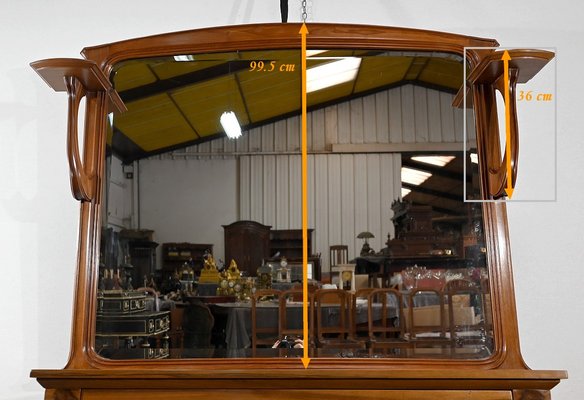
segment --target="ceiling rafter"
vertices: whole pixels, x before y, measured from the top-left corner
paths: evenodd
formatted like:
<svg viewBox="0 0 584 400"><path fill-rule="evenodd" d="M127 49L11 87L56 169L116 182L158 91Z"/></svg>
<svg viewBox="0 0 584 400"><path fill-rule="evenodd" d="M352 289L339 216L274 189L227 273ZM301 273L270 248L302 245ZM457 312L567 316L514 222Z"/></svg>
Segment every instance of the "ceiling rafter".
<svg viewBox="0 0 584 400"><path fill-rule="evenodd" d="M459 202L463 200L462 192L459 196L450 192L445 192L434 189L427 188L422 185L415 185L404 182L402 182L402 187L411 190L412 192L416 192L433 196L445 199Z"/></svg>
<svg viewBox="0 0 584 400"><path fill-rule="evenodd" d="M433 211L437 213L442 214L453 216L460 216L462 212L460 212L450 209L433 205L431 205ZM427 203L420 202L412 201L414 202L410 202L414 205L419 205L426 206L429 204Z"/></svg>
<svg viewBox="0 0 584 400"><path fill-rule="evenodd" d="M405 156L402 160L402 166L415 169L420 170L431 173L433 176L437 176L458 181L463 183L464 176L462 171L458 172L453 171L445 168L413 160L410 158L405 158ZM472 178L472 174L467 174L467 178Z"/></svg>
<svg viewBox="0 0 584 400"><path fill-rule="evenodd" d="M159 80L155 82L120 92L119 94L124 102L130 102L142 99L148 97L167 92L171 92L181 88L189 86L193 84L216 78L247 69L249 69L249 62L244 60L235 60L200 70L191 72L165 79Z"/></svg>

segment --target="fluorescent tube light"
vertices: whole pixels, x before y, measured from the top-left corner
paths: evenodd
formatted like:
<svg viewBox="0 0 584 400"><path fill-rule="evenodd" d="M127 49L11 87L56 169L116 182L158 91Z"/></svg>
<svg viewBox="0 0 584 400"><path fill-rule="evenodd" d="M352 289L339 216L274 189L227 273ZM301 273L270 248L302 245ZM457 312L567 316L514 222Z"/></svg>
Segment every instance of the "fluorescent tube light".
<svg viewBox="0 0 584 400"><path fill-rule="evenodd" d="M437 166L443 167L455 158L455 156L415 156L410 159L420 162Z"/></svg>
<svg viewBox="0 0 584 400"><path fill-rule="evenodd" d="M174 55L174 60L178 62L183 62L194 61L194 56L192 55L176 55L175 57Z"/></svg>
<svg viewBox="0 0 584 400"><path fill-rule="evenodd" d="M346 57L335 61L313 67L307 70L306 74L307 78L307 93L317 91L329 87L337 85L354 80L357 74L362 59L355 57Z"/></svg>
<svg viewBox="0 0 584 400"><path fill-rule="evenodd" d="M220 118L220 122L227 136L232 139L236 139L242 135L241 128L234 112L233 111L229 111L223 113Z"/></svg>
<svg viewBox="0 0 584 400"><path fill-rule="evenodd" d="M474 153L470 153L470 158L472 163L478 164L478 154Z"/></svg>
<svg viewBox="0 0 584 400"><path fill-rule="evenodd" d="M433 175L427 172L411 168L405 167L401 167L401 178L402 182L405 182L414 185L420 185L430 177Z"/></svg>

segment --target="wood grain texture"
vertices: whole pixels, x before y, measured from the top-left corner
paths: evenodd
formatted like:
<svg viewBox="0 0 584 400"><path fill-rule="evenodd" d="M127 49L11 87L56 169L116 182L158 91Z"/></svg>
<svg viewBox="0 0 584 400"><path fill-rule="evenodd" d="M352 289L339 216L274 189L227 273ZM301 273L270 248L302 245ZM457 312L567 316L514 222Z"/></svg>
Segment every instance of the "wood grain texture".
<svg viewBox="0 0 584 400"><path fill-rule="evenodd" d="M212 399L221 400L270 400L274 399L299 400L318 400L325 398L344 400L375 400L379 399L392 400L433 400L442 398L452 400L511 400L511 393L507 391L456 391L446 390L422 392L418 391L405 391L401 390L393 391L365 390L327 390L319 391L297 390L281 390L276 389L269 391L229 390L203 390L196 392L173 390L134 391L130 390L90 390L84 391L84 400L97 400L113 398L121 400L135 399L139 395L141 399L146 400L154 399L181 400L186 398L195 400L199 399L204 400Z"/></svg>
<svg viewBox="0 0 584 400"><path fill-rule="evenodd" d="M513 400L551 400L551 394L549 391L541 390L513 390Z"/></svg>
<svg viewBox="0 0 584 400"><path fill-rule="evenodd" d="M77 389L76 390L62 389L46 389L44 400L81 400L81 390Z"/></svg>

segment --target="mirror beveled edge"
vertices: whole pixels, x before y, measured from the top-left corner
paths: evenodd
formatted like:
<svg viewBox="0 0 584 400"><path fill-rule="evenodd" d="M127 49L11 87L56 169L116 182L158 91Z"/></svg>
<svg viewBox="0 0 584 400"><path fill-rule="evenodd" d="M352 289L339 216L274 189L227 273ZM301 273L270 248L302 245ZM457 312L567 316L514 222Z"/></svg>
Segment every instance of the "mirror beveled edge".
<svg viewBox="0 0 584 400"><path fill-rule="evenodd" d="M357 369L371 367L425 367L456 368L462 365L485 369L504 367L522 369L526 368L519 352L519 344L508 240L505 205L500 203L484 205L485 238L491 273L494 321L495 349L491 358L484 360L463 361L445 360L381 360L353 363L346 360L314 359L315 365L332 368L349 365ZM125 41L83 49L82 53L87 59L96 62L107 76L116 63L128 59L184 53L195 54L203 52L273 48L295 48L300 46L299 24L263 24L204 29L167 34ZM462 55L465 47L492 47L497 45L496 41L451 34L410 29L352 25L322 24L309 24L308 47L354 48L446 51ZM118 361L106 360L96 355L92 348L95 326L95 293L97 282L97 252L99 237L99 222L100 205L82 202L82 211L78 269L88 274L79 274L71 355L68 367L87 365L105 367L146 365L143 361ZM281 367L295 360L254 359L251 363L247 360L189 360L148 361L148 366L167 367L186 367L199 368L201 364L212 364L214 368L233 368L233 365L251 364L257 367L275 364ZM471 67L475 66L490 52L479 52L472 50L467 53ZM99 117L100 107L91 102L87 114ZM103 173L103 166L97 172L100 180ZM479 128L477 135L482 135Z"/></svg>

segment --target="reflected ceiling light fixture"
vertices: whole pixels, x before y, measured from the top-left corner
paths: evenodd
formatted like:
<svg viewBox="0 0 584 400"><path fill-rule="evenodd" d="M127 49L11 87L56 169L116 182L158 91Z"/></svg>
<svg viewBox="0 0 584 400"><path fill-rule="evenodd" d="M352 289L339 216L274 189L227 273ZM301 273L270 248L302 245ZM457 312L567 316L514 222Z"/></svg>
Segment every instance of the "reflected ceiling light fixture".
<svg viewBox="0 0 584 400"><path fill-rule="evenodd" d="M408 183L414 185L419 185L426 181L433 174L427 172L416 169L405 167L401 167L401 178L402 182Z"/></svg>
<svg viewBox="0 0 584 400"><path fill-rule="evenodd" d="M412 160L441 167L445 166L447 164L455 158L455 156L415 156L410 158L412 159Z"/></svg>
<svg viewBox="0 0 584 400"><path fill-rule="evenodd" d="M328 51L329 50L319 50L314 49L310 50L307 50L306 53L307 57L313 57L319 54L321 54Z"/></svg>
<svg viewBox="0 0 584 400"><path fill-rule="evenodd" d="M316 91L333 86L354 80L356 77L361 63L361 59L357 57L344 57L334 61L313 67L306 70L307 88L307 93Z"/></svg>
<svg viewBox="0 0 584 400"><path fill-rule="evenodd" d="M402 187L401 190L401 195L402 199L406 196L411 192L411 189L405 188Z"/></svg>
<svg viewBox="0 0 584 400"><path fill-rule="evenodd" d="M220 122L226 134L230 139L234 139L239 138L242 134L241 128L236 116L233 111L223 112L220 118Z"/></svg>
<svg viewBox="0 0 584 400"><path fill-rule="evenodd" d="M478 154L474 153L470 153L470 158L472 163L477 164L478 164Z"/></svg>
<svg viewBox="0 0 584 400"><path fill-rule="evenodd" d="M193 55L176 55L175 57L174 55L174 60L178 62L184 62L193 61L195 60Z"/></svg>

